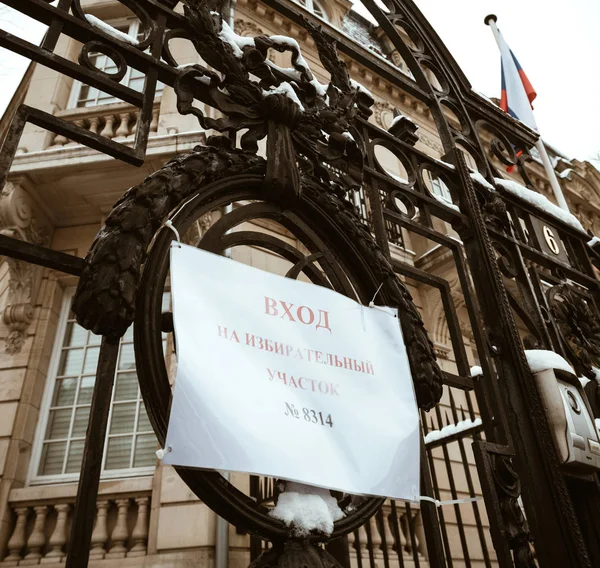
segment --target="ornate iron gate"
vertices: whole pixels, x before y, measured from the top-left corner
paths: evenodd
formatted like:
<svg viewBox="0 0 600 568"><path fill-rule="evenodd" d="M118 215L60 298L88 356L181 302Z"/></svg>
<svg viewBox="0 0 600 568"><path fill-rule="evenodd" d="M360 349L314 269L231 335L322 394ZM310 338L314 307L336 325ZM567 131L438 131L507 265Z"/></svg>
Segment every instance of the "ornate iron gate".
<svg viewBox="0 0 600 568"><path fill-rule="evenodd" d="M580 375L594 376L593 364L600 366L598 331L598 282L593 267L600 259L585 243L590 238L578 227L521 199L494 179L501 177L497 164L515 165L527 186L534 187L526 172L527 153L517 158L515 148L531 148L536 135L477 96L421 13L410 0L363 1L411 73L412 79L361 50L332 28L324 32L286 0L264 0L266 5L309 31L332 81L328 88L316 83L294 43L262 36L243 46L228 44L221 35L220 5L217 1L185 0L186 16L174 11L178 0L119 0L139 18L144 32L137 46L128 44L87 19L79 0L59 0L57 7L43 0L1 0L6 4L49 26L40 48L0 30L0 45L135 105L140 114L132 148L23 104L18 108L2 144L0 179L5 182L25 124L32 123L136 166L144 162L157 81L175 87L180 112L196 114L203 128L226 133L187 156L180 157L127 193L110 214L85 261L0 234L0 253L81 277L75 309L81 324L104 335L67 566L86 566L100 470L97 455L101 455L119 338L135 318L140 379L153 425L160 439L164 438L170 393L160 347L160 331L170 331L169 314L160 314L160 298L168 270L165 251L173 235L160 229L167 217L184 233L211 210L225 214L196 244L217 252L247 244L275 251L294 265L287 276L305 275L313 282L339 289L368 303L382 281L385 287L378 300L402 305L424 428L422 493L439 500L476 496L481 488L486 502L438 508L426 501L418 514L412 505L372 500L358 502L358 513L336 525L335 537L350 533L354 565L396 565L535 566L579 566L600 565L598 476L567 474L560 467L545 414L525 358L524 348L545 348L565 355ZM331 40L338 40L337 50L429 107L446 154L442 162L416 149L415 125L401 117L386 131L368 121L373 98L352 82ZM289 537L285 528L269 520L262 502L272 497L266 482L251 482L257 504L215 475L181 471L182 478L213 508L239 526L279 544ZM448 338L458 372L439 371L406 287L414 284L429 290L444 326L432 332ZM405 261L397 253L408 233L437 244L433 253L453 266L451 280ZM304 248L299 252L266 235L229 231L245 221L272 219L299 238ZM172 37L191 40L208 65L180 69L168 49ZM62 33L84 44L76 64L53 52ZM146 75L143 93L118 84L128 66ZM293 69L278 69L265 63L269 48L291 53ZM89 57L92 52L106 53L118 66L114 75L97 70ZM388 174L380 152L392 153L407 173L402 179ZM195 99L223 112L224 118L210 119L192 105ZM437 200L431 189L432 178L448 188L451 201ZM464 338L469 338L482 372L472 374ZM257 155L257 140L267 137L267 161ZM426 412L441 396L449 411ZM450 224L459 237L448 236L441 223ZM465 312L469 324L461 326L457 311ZM447 486L437 478L444 469Z"/></svg>

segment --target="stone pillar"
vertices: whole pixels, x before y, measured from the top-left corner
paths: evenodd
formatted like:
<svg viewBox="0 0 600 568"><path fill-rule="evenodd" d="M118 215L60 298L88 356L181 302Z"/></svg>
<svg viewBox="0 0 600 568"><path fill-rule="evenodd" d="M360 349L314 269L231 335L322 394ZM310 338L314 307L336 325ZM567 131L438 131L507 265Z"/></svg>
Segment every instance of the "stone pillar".
<svg viewBox="0 0 600 568"><path fill-rule="evenodd" d="M127 550L126 544L129 537L127 522L128 513L130 501L127 497L122 499L116 499L115 502L117 506L117 521L111 536L113 545L108 553L107 552L106 558L121 558L125 557Z"/></svg>
<svg viewBox="0 0 600 568"><path fill-rule="evenodd" d="M67 542L67 524L68 516L71 506L67 504L62 503L55 505L55 508L57 515L55 527L53 532L50 536L48 543L49 549L42 562L60 562L65 556L65 546Z"/></svg>
<svg viewBox="0 0 600 568"><path fill-rule="evenodd" d="M12 258L0 257L0 350L3 354L0 366L0 539L5 542L11 527L11 514L7 506L8 495L15 479L24 480L41 397L51 349L51 345L43 350L41 344L33 342L33 334L48 325L48 312L36 307L41 290L46 292L48 280L43 278L47 270ZM0 234L38 245L48 245L52 230L45 215L34 199L27 177L10 177L0 194ZM41 301L46 305L52 305L52 299L44 297Z"/></svg>
<svg viewBox="0 0 600 568"><path fill-rule="evenodd" d="M126 556L143 556L146 554L148 534L148 511L149 497L141 497L135 499L138 509L136 523L131 536L132 547Z"/></svg>
<svg viewBox="0 0 600 568"><path fill-rule="evenodd" d="M108 500L100 500L97 505L97 511L95 524L91 538L91 542L90 559L101 559L105 557L106 553L105 547L108 539L107 522L107 514L109 506Z"/></svg>
<svg viewBox="0 0 600 568"><path fill-rule="evenodd" d="M8 292L6 302L2 308L2 320L9 330L5 342L5 352L12 355L20 352L27 336L27 330L33 318L34 311L33 307L39 287L41 276L41 268L20 260L4 257L8 267ZM36 205L26 188L26 179L9 180L0 194L0 234L38 245L48 245L50 237L50 228L43 213Z"/></svg>

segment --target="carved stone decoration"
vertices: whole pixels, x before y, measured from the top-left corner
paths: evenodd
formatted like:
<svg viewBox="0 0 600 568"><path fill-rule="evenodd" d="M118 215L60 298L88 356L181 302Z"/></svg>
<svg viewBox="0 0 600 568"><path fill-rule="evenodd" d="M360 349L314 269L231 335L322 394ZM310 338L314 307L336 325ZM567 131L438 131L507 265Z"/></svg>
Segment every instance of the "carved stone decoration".
<svg viewBox="0 0 600 568"><path fill-rule="evenodd" d="M26 332L34 316L33 299L33 287L34 274L40 271L31 264L11 258L6 258L9 269L9 279L8 284L9 300L2 313L3 323L10 329L5 341L5 352L12 355L20 352L26 338Z"/></svg>
<svg viewBox="0 0 600 568"><path fill-rule="evenodd" d="M237 35L244 37L248 37L263 36L264 32L261 28L252 22L244 21L246 20L236 19L234 23L234 30ZM271 51L267 57L271 62L276 63L275 53L272 52Z"/></svg>
<svg viewBox="0 0 600 568"><path fill-rule="evenodd" d="M519 501L519 497L521 493L521 485L510 456L499 454L493 454L493 475L496 487L500 510L503 519L508 546L512 552L515 568L537 568L530 546L532 540L527 521Z"/></svg>
<svg viewBox="0 0 600 568"><path fill-rule="evenodd" d="M550 288L547 293L550 310L558 329L569 360L573 365L578 376L584 375L595 380L595 374L592 367L600 368L600 320L590 301L568 284L563 284Z"/></svg>
<svg viewBox="0 0 600 568"><path fill-rule="evenodd" d="M241 36L260 36L264 35L263 29L261 29L254 23L239 19L236 19L234 23L234 29L235 33Z"/></svg>
<svg viewBox="0 0 600 568"><path fill-rule="evenodd" d="M574 213L581 222L583 226L586 230L590 230L594 233L594 224L597 218L597 214L594 210L585 209L581 204L577 204L573 210Z"/></svg>
<svg viewBox="0 0 600 568"><path fill-rule="evenodd" d="M374 116L376 124L383 129L387 130L391 124L393 117L394 108L390 104L386 102L382 102L378 101L373 106ZM389 121L385 119L385 113L389 113L390 117Z"/></svg>
<svg viewBox="0 0 600 568"><path fill-rule="evenodd" d="M41 268L26 262L12 258L5 258L9 274L7 299L2 311L2 319L9 331L6 341L5 352L12 355L20 352L27 335L27 330L34 316L34 309L33 305L38 290L41 277ZM37 210L33 201L27 192L20 183L8 181L0 195L0 234L41 245L47 245L49 240L49 229L42 214Z"/></svg>
<svg viewBox="0 0 600 568"><path fill-rule="evenodd" d="M0 194L0 231L4 234L25 241L38 244L46 244L49 240L49 228L42 215L38 210L29 194L23 186L21 180L7 182Z"/></svg>

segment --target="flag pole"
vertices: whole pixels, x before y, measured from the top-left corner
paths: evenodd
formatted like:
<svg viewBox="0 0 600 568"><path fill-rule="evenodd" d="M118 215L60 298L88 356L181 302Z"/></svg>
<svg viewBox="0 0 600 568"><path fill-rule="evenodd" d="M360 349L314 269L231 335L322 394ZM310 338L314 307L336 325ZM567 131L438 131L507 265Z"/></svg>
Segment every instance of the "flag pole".
<svg viewBox="0 0 600 568"><path fill-rule="evenodd" d="M569 208L554 170L544 144L540 136L535 145L540 155L556 199L559 206L563 209L569 212Z"/></svg>
<svg viewBox="0 0 600 568"><path fill-rule="evenodd" d="M535 146L539 153L547 176L558 204L564 210L569 211L569 208L564 196L563 192L549 157L542 139L539 136ZM491 29L499 49L501 46L499 32L496 24L497 16L493 14L490 14L485 17L484 21Z"/></svg>

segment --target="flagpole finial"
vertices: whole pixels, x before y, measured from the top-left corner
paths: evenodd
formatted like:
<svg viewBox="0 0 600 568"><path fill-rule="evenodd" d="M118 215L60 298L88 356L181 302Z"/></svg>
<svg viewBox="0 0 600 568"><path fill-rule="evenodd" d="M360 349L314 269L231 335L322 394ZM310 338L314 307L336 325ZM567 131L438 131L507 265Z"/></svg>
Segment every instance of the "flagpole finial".
<svg viewBox="0 0 600 568"><path fill-rule="evenodd" d="M496 22L497 20L497 16L494 14L490 14L485 17L484 22L486 25L490 25L490 21Z"/></svg>

